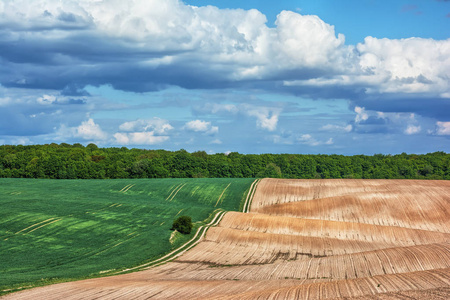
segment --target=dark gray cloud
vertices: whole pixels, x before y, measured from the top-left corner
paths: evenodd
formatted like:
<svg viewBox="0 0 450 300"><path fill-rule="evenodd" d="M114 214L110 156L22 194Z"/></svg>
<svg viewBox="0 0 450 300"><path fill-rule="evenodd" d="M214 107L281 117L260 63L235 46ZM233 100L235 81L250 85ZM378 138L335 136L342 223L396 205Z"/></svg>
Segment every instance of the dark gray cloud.
<svg viewBox="0 0 450 300"><path fill-rule="evenodd" d="M339 98L351 99L357 106L370 101L378 94L381 103L394 107L411 107L417 112L422 108L415 105L407 105L407 101L384 101L393 93L402 93L424 101L430 98L443 99L438 93L431 94L427 91L441 90L441 94L449 93L448 72L444 66L424 69L423 65L432 65L449 53L440 53L435 42L427 40L396 41L368 39L356 48L345 46L341 37L336 35L333 28L315 16L301 16L295 13L285 12L278 17L276 28L268 28L262 15L255 11L221 11L211 7L194 9L181 3L170 1L162 15L154 19L146 15L127 16L131 11L125 10L119 15L104 4L88 5L84 3L59 7L56 1L49 1L37 6L34 14L24 16L28 22L12 19L12 10L17 9L16 14L23 14L18 7L10 6L10 16L7 9L3 15L3 27L0 31L0 58L2 62L0 80L2 86L33 89L52 89L71 96L87 96L84 87L88 85L97 86L108 84L119 90L138 92L158 91L173 86L189 89L255 89L292 94L316 99ZM165 26L172 21L177 25L173 28ZM423 110L430 115L434 112L433 108ZM206 25L201 25L194 19L201 19ZM300 82L300 84L286 84L286 82ZM410 53L411 57L404 57L404 53ZM427 74L420 73L421 67ZM429 102L438 105L438 101Z"/></svg>
<svg viewBox="0 0 450 300"><path fill-rule="evenodd" d="M66 96L90 96L89 92L88 92L82 87L76 84L75 84L72 83L67 85L62 89L61 94L61 95Z"/></svg>
<svg viewBox="0 0 450 300"><path fill-rule="evenodd" d="M241 149L265 147L269 140L284 149L297 145L299 151L319 145L333 147L334 141L347 142L345 135L409 134L426 134L425 126L420 129L418 117L407 117L412 113L429 119L428 128L438 122L448 122L450 118L450 40L439 41L415 38L400 40L368 38L359 45L346 45L344 37L316 16L304 16L291 12L281 12L274 27L267 27L265 16L255 10L220 10L214 7L192 7L174 0L155 3L142 0L115 2L116 8L107 1L77 1L37 0L27 3L29 9L25 11L21 8L25 1L7 1L0 12L0 136L32 136L47 135L70 141L96 136L102 142L112 137L120 122L132 121L121 115L116 121L94 119L91 115L117 111L146 111L150 113L169 108L184 108L195 119L187 119L186 114L169 122L180 127L191 121L209 122L218 128L214 141L208 136L197 134L192 142L211 143L211 148L226 144ZM350 109L341 120L333 120L334 107L320 113L298 104L305 98L318 100L347 99ZM108 100L92 93L90 87L104 87L129 92L130 99ZM194 97L187 95L174 95L154 98L149 92L163 91L175 87L200 92ZM237 142L223 132L234 132L233 126L255 129ZM122 141L160 141L150 134L120 135ZM371 113L353 122L356 107ZM341 130L334 137L329 136L330 132L318 130L324 126ZM135 94L147 95L145 100L132 102ZM83 136L77 133L80 126L92 134ZM279 99L264 99L263 94L278 95ZM286 128L296 128L299 122L304 130L291 131ZM404 7L410 11L417 11L417 7ZM279 100L288 97L289 101Z"/></svg>
<svg viewBox="0 0 450 300"><path fill-rule="evenodd" d="M416 113L425 117L434 118L443 121L450 121L450 99L430 98L422 97L424 98L403 98L405 97L397 98L387 98L377 97L375 100L371 97L361 99L357 99L355 103L360 106L364 107L369 110L391 112Z"/></svg>

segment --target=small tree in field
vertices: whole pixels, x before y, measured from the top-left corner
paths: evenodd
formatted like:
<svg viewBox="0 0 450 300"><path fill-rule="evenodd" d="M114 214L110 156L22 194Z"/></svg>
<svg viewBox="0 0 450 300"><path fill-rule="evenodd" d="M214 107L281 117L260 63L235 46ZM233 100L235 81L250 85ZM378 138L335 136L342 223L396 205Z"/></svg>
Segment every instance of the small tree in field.
<svg viewBox="0 0 450 300"><path fill-rule="evenodd" d="M174 220L171 230L176 230L181 233L184 234L189 234L191 231L193 226L191 217L187 216L181 216Z"/></svg>

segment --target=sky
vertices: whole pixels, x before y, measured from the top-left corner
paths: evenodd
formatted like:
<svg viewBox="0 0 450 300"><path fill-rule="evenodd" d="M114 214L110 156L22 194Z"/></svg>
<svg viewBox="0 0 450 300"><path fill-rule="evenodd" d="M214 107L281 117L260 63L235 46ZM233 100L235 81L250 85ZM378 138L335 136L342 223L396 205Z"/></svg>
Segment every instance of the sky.
<svg viewBox="0 0 450 300"><path fill-rule="evenodd" d="M114 147L198 151L210 153L275 153L367 155L409 153L450 152L450 0L315 0L279 1L192 0L188 1L162 0L0 0L0 144L23 145L58 143L94 143L102 147Z"/></svg>

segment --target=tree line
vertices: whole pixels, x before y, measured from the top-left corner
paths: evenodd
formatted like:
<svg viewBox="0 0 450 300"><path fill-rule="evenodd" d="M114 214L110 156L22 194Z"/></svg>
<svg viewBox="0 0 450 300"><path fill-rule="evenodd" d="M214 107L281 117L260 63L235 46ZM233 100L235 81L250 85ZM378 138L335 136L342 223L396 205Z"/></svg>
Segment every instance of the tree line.
<svg viewBox="0 0 450 300"><path fill-rule="evenodd" d="M103 179L126 178L198 178L202 177L217 178L231 177L236 178L256 178L260 177L309 179L318 178L417 179L450 179L450 154L439 152L419 155L402 153L397 155L388 155L376 154L372 156L362 155L347 156L339 155L266 154L242 154L235 152L227 154L207 154L204 150L190 153L183 149L176 151L117 148L100 148L93 144L85 146L78 144L52 144L41 145L0 145L0 178L38 178L61 179Z"/></svg>

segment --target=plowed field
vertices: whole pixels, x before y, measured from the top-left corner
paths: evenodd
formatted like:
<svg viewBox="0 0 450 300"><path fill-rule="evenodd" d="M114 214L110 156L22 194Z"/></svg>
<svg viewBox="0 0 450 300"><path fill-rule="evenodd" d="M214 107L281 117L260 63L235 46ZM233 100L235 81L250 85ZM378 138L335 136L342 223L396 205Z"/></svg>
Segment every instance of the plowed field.
<svg viewBox="0 0 450 300"><path fill-rule="evenodd" d="M228 212L217 227L210 228L202 242L174 261L161 266L135 273L48 286L6 295L5 299L248 299L350 299L450 299L450 181L382 180L288 180L264 179L258 184L249 213Z"/></svg>

